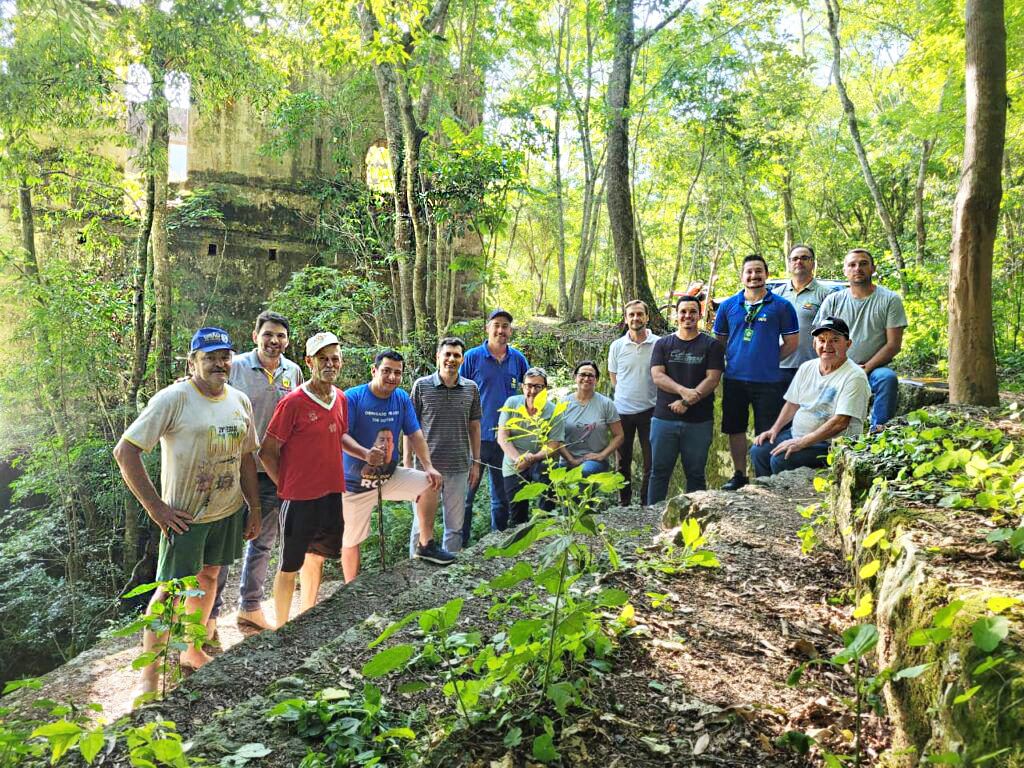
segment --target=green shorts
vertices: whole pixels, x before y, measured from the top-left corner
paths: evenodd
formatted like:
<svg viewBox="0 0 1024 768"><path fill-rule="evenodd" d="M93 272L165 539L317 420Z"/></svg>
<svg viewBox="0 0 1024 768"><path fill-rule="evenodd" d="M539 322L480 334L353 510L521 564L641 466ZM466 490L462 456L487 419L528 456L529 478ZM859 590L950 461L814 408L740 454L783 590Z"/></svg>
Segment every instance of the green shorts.
<svg viewBox="0 0 1024 768"><path fill-rule="evenodd" d="M210 523L193 523L185 534L173 534L172 540L161 534L156 579L161 581L197 575L204 565L228 566L241 556L245 518L244 508L240 508L235 514Z"/></svg>

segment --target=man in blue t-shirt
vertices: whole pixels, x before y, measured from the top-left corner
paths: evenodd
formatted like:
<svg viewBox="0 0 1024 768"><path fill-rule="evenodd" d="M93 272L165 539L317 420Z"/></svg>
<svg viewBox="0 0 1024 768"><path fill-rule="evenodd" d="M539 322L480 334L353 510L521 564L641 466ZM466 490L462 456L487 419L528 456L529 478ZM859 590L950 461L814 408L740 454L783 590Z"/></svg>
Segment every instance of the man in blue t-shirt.
<svg viewBox="0 0 1024 768"><path fill-rule="evenodd" d="M480 454L481 461L487 469L491 496L491 530L498 530L498 522L509 518L509 501L505 492L501 468L504 455L497 441L499 410L510 396L517 394L524 375L529 365L524 355L509 345L513 319L510 313L502 309L495 309L488 316L486 325L487 339L482 344L467 351L460 369L460 375L475 382L479 389L482 414ZM476 486L471 484L467 496L463 532L463 547L467 546L470 539L473 503L479 480Z"/></svg>
<svg viewBox="0 0 1024 768"><path fill-rule="evenodd" d="M723 490L737 490L748 483L746 471L748 449L746 435L750 407L753 406L755 430L757 434L770 429L782 408L786 383L779 361L795 352L799 342L798 319L792 303L765 290L769 267L763 257L755 254L744 258L741 275L743 290L723 301L718 309L713 327L714 335L726 346L726 366L724 375L722 409L722 432L728 435L730 452L734 466L734 476L722 486Z"/></svg>
<svg viewBox="0 0 1024 768"><path fill-rule="evenodd" d="M343 507L344 528L341 559L345 582L351 582L358 573L360 558L359 545L368 537L373 509L380 498L391 501L415 501L420 533L414 556L444 566L456 559L437 545L433 538L434 522L442 476L433 466L426 441L409 395L400 388L405 360L396 350L386 350L377 354L371 369L372 377L370 383L350 388L345 393L348 403L348 433L357 445L346 440L343 464L345 480ZM397 466L399 433L404 434L423 471Z"/></svg>

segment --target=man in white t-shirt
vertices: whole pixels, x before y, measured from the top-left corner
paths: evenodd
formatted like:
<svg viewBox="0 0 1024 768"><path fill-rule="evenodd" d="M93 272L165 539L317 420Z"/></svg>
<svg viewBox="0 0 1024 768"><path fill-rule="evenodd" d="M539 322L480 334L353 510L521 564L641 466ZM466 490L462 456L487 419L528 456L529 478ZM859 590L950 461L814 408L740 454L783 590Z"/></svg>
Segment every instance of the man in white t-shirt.
<svg viewBox="0 0 1024 768"><path fill-rule="evenodd" d="M246 395L227 384L234 351L227 333L220 328L202 328L193 336L188 357L189 376L157 392L115 445L114 456L127 486L161 531L156 579L161 582L196 575L201 593L185 598L185 613L201 612L203 625L209 619L219 571L240 557L243 539L252 541L260 532L261 512L255 455L258 445L251 403ZM157 493L140 456L159 444L161 448L161 493ZM182 667L198 668L212 659L202 648L192 644L179 655ZM142 669L142 693L155 691L158 671L155 661ZM148 629L143 634L143 649L150 653L163 641ZM167 597L161 586L150 601L150 611ZM243 497L249 512L243 512Z"/></svg>
<svg viewBox="0 0 1024 768"><path fill-rule="evenodd" d="M815 324L812 333L817 359L802 363L785 394L785 405L771 428L755 437L750 453L756 476L763 476L801 467L824 467L832 438L840 435L854 437L862 434L870 391L867 376L861 368L846 356L852 344L848 325L840 318L826 317Z"/></svg>
<svg viewBox="0 0 1024 768"><path fill-rule="evenodd" d="M657 390L650 371L650 363L655 342L660 338L647 328L649 310L643 301L634 300L625 304L624 315L628 330L626 334L611 343L608 355L608 372L614 392L613 401L622 425L624 439L617 450L618 470L625 480L625 484L620 490L620 503L626 507L632 502L632 469L634 436L639 440L643 461L643 474L639 500L643 506L647 505L649 484L652 471L652 454L650 436L651 422L657 397Z"/></svg>

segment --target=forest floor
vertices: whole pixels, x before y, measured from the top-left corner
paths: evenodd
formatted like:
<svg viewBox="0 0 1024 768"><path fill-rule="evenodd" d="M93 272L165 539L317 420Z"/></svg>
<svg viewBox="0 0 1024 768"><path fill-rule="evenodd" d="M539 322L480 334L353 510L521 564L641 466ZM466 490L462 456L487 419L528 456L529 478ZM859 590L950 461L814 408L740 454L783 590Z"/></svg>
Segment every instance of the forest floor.
<svg viewBox="0 0 1024 768"><path fill-rule="evenodd" d="M808 731L835 753L850 753L854 719L842 700L851 694L849 680L835 672L812 667L798 688L785 685L791 669L814 656L830 656L842 647L840 633L852 622L844 566L835 541L826 541L810 556L801 555L797 529L805 522L797 508L823 499L813 491L811 471L797 471L754 483L738 492L709 491L691 495L721 566L667 574L636 564L663 549L671 537L661 530L662 508L614 508L601 518L615 535L625 565L602 578L602 585L626 590L635 609L635 626L619 640L610 671L592 675L584 710L570 712L555 740L566 766L720 765L739 766L803 765L808 760L775 745L786 730ZM132 717L150 720L154 713L175 723L184 737L195 741L199 752L218 760L244 744L258 741L273 750L264 760L250 760L251 765L296 765L310 746L280 724L268 725L265 713L290 685L307 691L330 687L362 689L359 668L379 650L366 648L380 627L412 610L439 605L458 595L466 599L459 623L494 632L487 598L473 597L472 588L504 571L509 561L474 556L496 540L492 535L462 556L458 564L445 569L405 560L384 573L366 572L349 587L325 583L326 600L281 630L242 638L229 614L220 621L224 652L159 702ZM30 696L101 704L106 719L128 711L136 675L129 665L140 649L130 641L109 640L46 676L44 688ZM505 747L503 729L483 723L470 731L458 730L423 754L423 764L499 768L529 765L529 745ZM413 695L398 692L399 674L377 681L392 712L426 708L429 721L453 720L456 712L437 686ZM866 715L861 724L868 756L875 755L889 744L885 722Z"/></svg>

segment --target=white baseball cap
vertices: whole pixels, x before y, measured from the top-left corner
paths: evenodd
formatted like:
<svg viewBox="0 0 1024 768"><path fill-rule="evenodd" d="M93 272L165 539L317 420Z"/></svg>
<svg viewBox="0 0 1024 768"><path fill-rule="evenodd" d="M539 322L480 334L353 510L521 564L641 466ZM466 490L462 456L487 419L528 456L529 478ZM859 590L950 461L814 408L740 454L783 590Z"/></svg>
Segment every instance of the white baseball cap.
<svg viewBox="0 0 1024 768"><path fill-rule="evenodd" d="M340 344L339 340L336 335L330 332L320 332L309 338L306 342L306 357L312 357L320 350L329 345Z"/></svg>

